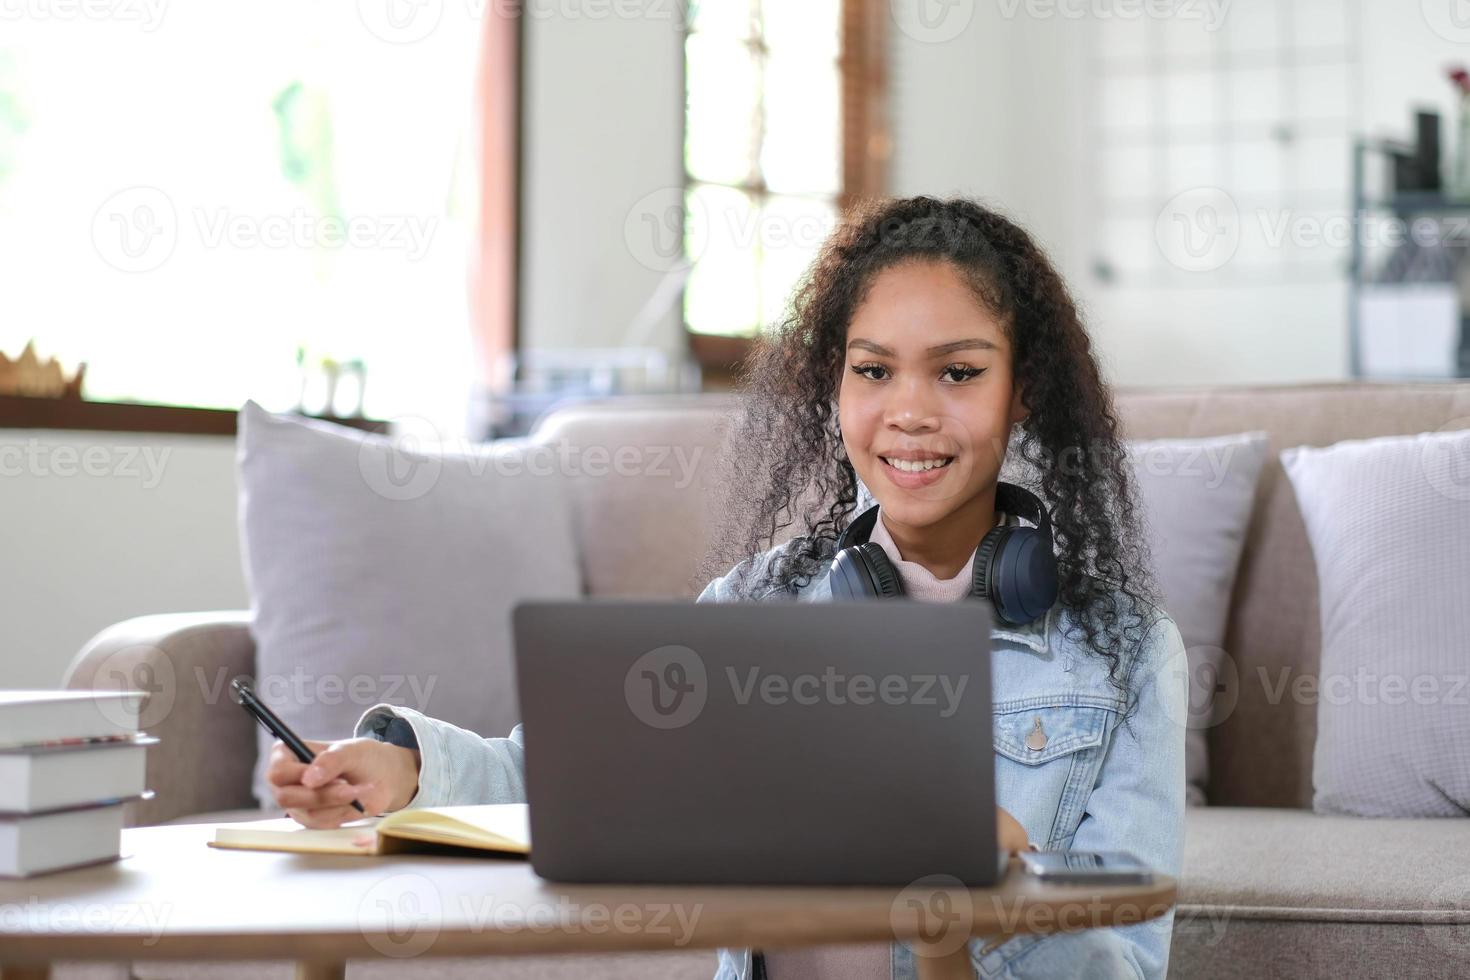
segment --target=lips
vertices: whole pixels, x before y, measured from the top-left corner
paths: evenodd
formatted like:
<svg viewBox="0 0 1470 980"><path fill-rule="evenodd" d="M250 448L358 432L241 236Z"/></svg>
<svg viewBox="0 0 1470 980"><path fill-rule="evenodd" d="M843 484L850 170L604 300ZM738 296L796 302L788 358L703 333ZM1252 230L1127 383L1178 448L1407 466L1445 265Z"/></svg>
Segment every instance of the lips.
<svg viewBox="0 0 1470 980"><path fill-rule="evenodd" d="M879 456L883 472L891 483L903 489L915 489L933 484L942 479L952 465L954 457L935 454L907 452Z"/></svg>

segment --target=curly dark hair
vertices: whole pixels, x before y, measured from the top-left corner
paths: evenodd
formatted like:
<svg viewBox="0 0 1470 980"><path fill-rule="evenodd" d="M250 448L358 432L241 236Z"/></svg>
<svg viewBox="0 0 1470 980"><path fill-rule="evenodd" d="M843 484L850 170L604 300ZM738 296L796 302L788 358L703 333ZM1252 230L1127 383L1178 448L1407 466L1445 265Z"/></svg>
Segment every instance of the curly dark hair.
<svg viewBox="0 0 1470 980"><path fill-rule="evenodd" d="M832 233L795 291L787 317L760 338L741 366L741 403L724 453L726 498L717 510L716 545L700 568L701 582L715 577L741 559L740 577L762 565L756 579L745 584L754 598L790 596L830 563L837 539L856 511L859 484L842 442L836 407L848 326L879 272L905 262L944 261L957 268L981 305L999 320L1012 345L1013 372L1028 414L1012 435L1005 465L1026 471L1020 482L1041 497L1051 516L1060 582L1058 604L1071 612L1067 635L1108 661L1108 678L1126 695L1130 686L1122 656L1154 619L1156 595L1132 475L1108 388L1100 375L1088 335L1063 279L1029 234L999 213L972 200L919 197L873 201L859 207ZM755 562L795 522L797 532L765 562Z"/></svg>

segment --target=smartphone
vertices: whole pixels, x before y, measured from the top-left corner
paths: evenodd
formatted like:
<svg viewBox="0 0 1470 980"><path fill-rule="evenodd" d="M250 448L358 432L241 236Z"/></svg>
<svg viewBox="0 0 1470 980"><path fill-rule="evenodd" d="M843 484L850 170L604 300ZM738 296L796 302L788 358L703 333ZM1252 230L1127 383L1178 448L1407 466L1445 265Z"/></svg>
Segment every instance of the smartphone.
<svg viewBox="0 0 1470 980"><path fill-rule="evenodd" d="M1019 856L1026 871L1040 881L1061 884L1147 884L1153 880L1153 871L1131 853L1121 851L1099 852L1062 850L1020 851Z"/></svg>

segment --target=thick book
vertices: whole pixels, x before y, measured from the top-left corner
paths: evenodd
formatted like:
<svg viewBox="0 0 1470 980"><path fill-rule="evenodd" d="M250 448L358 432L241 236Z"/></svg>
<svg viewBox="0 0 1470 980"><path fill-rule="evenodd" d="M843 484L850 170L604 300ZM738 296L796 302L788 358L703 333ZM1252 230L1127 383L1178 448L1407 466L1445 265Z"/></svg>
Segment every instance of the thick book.
<svg viewBox="0 0 1470 980"><path fill-rule="evenodd" d="M527 804L497 804L406 809L328 829L308 829L289 817L217 826L212 848L372 856L409 852L455 853L490 852L505 855L528 855L530 850L529 816Z"/></svg>
<svg viewBox="0 0 1470 980"><path fill-rule="evenodd" d="M0 748L0 814L26 814L110 799L136 796L144 791L147 747L159 743L157 738L140 734L131 737L53 742Z"/></svg>
<svg viewBox="0 0 1470 980"><path fill-rule="evenodd" d="M0 746L18 746L57 740L72 740L136 734L140 726L139 717L147 691L40 690L0 690Z"/></svg>
<svg viewBox="0 0 1470 980"><path fill-rule="evenodd" d="M39 814L0 817L0 877L22 877L118 859L120 855L121 833L124 821L124 800L113 800Z"/></svg>

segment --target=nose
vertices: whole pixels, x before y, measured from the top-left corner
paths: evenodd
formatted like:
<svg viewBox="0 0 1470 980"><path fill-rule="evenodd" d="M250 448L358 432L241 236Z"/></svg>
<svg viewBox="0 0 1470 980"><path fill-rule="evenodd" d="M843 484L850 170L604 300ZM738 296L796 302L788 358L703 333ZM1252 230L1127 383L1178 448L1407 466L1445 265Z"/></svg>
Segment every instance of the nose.
<svg viewBox="0 0 1470 980"><path fill-rule="evenodd" d="M922 381L916 378L912 378L905 382L893 385L889 390L889 395L885 407L885 423L888 427L902 431L933 431L938 429L940 421L932 393Z"/></svg>

